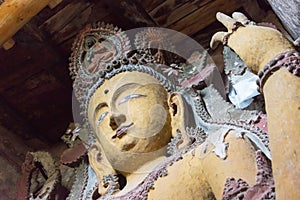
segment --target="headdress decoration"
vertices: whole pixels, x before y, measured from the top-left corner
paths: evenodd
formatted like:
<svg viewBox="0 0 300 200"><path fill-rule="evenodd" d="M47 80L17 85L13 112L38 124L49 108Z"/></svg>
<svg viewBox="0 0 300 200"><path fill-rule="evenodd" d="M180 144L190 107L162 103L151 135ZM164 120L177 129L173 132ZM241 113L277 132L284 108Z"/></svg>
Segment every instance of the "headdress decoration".
<svg viewBox="0 0 300 200"><path fill-rule="evenodd" d="M104 80L109 79L115 75L127 71L137 71L149 74L161 82L170 93L182 87L180 83L186 83L187 79L194 73L187 72L191 64L187 64L183 62L176 53L174 45L168 39L168 35L159 29L153 28L146 28L134 34L134 47L131 46L130 40L127 34L119 28L102 22L99 22L94 24L86 26L79 34L73 43L72 52L70 59L70 75L74 80L73 84L74 94L80 104L81 114L84 126L88 126L87 113L88 103L90 98L98 88L103 84ZM167 57L167 61L162 58ZM206 59L207 56L202 57Z"/></svg>

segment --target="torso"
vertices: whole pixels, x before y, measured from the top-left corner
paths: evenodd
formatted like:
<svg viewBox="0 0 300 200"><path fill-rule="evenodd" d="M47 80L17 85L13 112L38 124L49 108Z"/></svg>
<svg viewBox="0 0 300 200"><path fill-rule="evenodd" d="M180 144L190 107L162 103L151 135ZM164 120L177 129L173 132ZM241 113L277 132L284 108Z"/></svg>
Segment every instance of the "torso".
<svg viewBox="0 0 300 200"><path fill-rule="evenodd" d="M139 199L137 200L146 199L195 199L215 199L212 191L208 183L205 179L205 176L202 169L201 160L196 152L198 148L203 141L199 134L195 139L193 143L177 150L176 146L180 139L177 141L173 141L173 144L170 149L173 152L171 156L167 157L152 170L138 185L129 191L121 191L118 193L125 193L122 195L117 194L110 196L103 196L99 199Z"/></svg>

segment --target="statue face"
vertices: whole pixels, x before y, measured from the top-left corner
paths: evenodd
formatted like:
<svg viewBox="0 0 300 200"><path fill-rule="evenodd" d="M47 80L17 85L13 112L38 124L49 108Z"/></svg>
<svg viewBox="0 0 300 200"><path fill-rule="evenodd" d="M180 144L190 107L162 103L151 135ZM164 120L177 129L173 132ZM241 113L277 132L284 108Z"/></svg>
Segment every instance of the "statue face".
<svg viewBox="0 0 300 200"><path fill-rule="evenodd" d="M164 87L160 84L158 80L147 74L139 72L125 72L115 76L110 79L105 81L96 91L91 98L89 103L88 114L89 121L94 130L96 137L106 154L110 157L121 152L145 153L155 151L167 145L171 137L171 132L170 117L168 103L168 93Z"/></svg>

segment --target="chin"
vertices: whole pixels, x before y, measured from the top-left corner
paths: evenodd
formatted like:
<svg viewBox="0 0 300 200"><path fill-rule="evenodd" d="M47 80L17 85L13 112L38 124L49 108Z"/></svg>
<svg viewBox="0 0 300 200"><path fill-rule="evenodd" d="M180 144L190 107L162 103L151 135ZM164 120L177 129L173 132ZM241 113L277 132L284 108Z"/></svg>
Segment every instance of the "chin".
<svg viewBox="0 0 300 200"><path fill-rule="evenodd" d="M165 156L166 150L166 148L162 148L158 150L146 153L135 152L121 151L117 153L115 152L110 152L112 153L109 157L113 159L109 159L110 163L111 163L113 168L117 171L129 173L140 172L139 169L142 166L158 158L159 157ZM115 155L118 154L117 156Z"/></svg>

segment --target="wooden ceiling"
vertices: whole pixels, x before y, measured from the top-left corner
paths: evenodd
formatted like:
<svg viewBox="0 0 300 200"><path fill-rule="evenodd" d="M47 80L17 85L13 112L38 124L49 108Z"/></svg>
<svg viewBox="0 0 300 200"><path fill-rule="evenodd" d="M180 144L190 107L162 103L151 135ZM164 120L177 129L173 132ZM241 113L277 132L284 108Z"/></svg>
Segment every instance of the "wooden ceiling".
<svg viewBox="0 0 300 200"><path fill-rule="evenodd" d="M268 8L265 3L258 5L256 1L244 0L194 0L190 1L184 0L126 0L122 1L112 0L101 1L97 0L63 0L58 6L53 9L46 7L19 31L14 37L16 43L14 47L8 50L0 49L0 123L26 141L36 137L49 144L57 142L68 126L69 122L73 122L72 113L72 84L68 74L68 59L73 39L80 29L86 24L98 21L103 21L107 23L112 23L125 30L137 27L150 26L159 26L176 30L193 37L206 48L212 34L219 30L224 30L220 23L215 21L215 15L218 10L229 14L237 10L243 10L249 13L259 13Z"/></svg>

